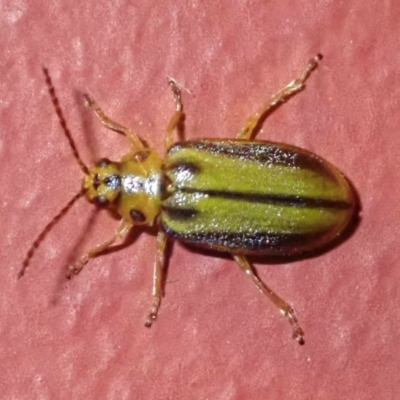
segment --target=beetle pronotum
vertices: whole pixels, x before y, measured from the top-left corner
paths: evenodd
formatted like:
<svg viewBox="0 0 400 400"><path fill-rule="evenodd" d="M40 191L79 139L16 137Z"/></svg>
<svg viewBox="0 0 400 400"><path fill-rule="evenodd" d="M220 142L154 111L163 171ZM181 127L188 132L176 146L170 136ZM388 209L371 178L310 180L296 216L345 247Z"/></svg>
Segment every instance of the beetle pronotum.
<svg viewBox="0 0 400 400"><path fill-rule="evenodd" d="M153 302L144 324L149 327L156 318L161 302L165 248L169 237L196 246L231 254L233 258L250 279L279 309L288 318L293 330L293 336L300 344L304 343L303 332L290 305L277 295L259 279L247 258L250 255L292 255L316 249L330 242L347 227L354 214L356 202L352 189L340 171L317 155L291 145L254 140L255 129L272 110L305 87L305 83L322 56L318 55L310 60L300 77L292 81L255 112L234 139L214 139L188 140L174 143L173 132L183 118L181 91L173 79L169 81L175 103L175 111L167 127L165 138L166 155L162 158L132 131L109 118L89 95L84 95L85 101L105 127L126 136L132 150L117 163L104 158L90 170L82 161L66 124L47 69L43 69L53 104L74 155L84 174L83 187L44 229L27 252L19 277L23 276L35 250L48 232L79 198L84 196L98 207L108 209L122 217L119 226L110 238L91 249L76 262L68 267L67 278L77 275L89 260L106 250L118 239L124 238L131 229L142 224L158 227L156 258L154 265L152 293Z"/></svg>

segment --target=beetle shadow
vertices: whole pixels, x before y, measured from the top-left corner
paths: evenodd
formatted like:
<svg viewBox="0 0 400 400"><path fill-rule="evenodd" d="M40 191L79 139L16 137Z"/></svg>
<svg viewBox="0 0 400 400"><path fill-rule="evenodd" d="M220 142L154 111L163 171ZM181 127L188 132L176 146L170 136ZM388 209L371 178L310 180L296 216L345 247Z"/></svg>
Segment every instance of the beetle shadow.
<svg viewBox="0 0 400 400"><path fill-rule="evenodd" d="M97 125L101 125L97 118L92 110L85 106L84 95L81 91L75 89L73 92L73 96L80 112L80 124L83 134L82 136L85 144L85 147L89 149L90 165L92 165L101 157L98 157L99 151L98 145L99 141L95 136L98 129Z"/></svg>
<svg viewBox="0 0 400 400"><path fill-rule="evenodd" d="M94 222L99 214L98 211L103 211L96 208L94 208L84 227L75 241L75 245L71 249L65 265L59 273L57 281L54 288L51 303L53 305L59 303L61 292L60 288L65 289L67 284L73 279L79 278L73 275L69 279L66 275L68 271L68 266L76 262L87 250L86 246L84 243L84 238L95 230L95 226ZM138 238L142 233L146 233L152 236L156 236L156 229L149 227L143 227L139 229L131 229L121 243L111 246L97 255L95 258L122 250L134 244ZM111 214L112 218L116 216ZM76 256L78 253L78 259ZM120 217L118 217L119 221Z"/></svg>
<svg viewBox="0 0 400 400"><path fill-rule="evenodd" d="M60 269L58 275L53 291L52 299L50 304L57 304L60 298L61 292L60 288L65 289L65 285L69 280L66 276L67 270L67 266L77 261L76 254L79 257L84 254L84 250L83 246L84 238L94 230L94 222L98 215L98 209L94 208L91 212L89 217L86 222L85 225L81 231L77 236L75 240L75 244L71 248L71 249L68 253L67 260L66 264Z"/></svg>
<svg viewBox="0 0 400 400"><path fill-rule="evenodd" d="M154 254L156 251L156 245L157 227L142 226L131 230L126 237L126 239L122 243L113 246L101 253L99 256L112 253L117 252L126 248L134 244L138 238L142 234L146 234L154 238ZM168 277L169 265L169 261L171 257L173 249L173 241L168 239L164 252L164 263L162 267L162 295L165 296L165 287Z"/></svg>
<svg viewBox="0 0 400 400"><path fill-rule="evenodd" d="M112 246L102 252L98 255L99 257L103 255L111 254L115 252L118 252L134 244L138 238L141 234L146 233L152 236L156 236L155 235L154 229L147 227L137 227L132 229L131 229L122 242L118 244Z"/></svg>

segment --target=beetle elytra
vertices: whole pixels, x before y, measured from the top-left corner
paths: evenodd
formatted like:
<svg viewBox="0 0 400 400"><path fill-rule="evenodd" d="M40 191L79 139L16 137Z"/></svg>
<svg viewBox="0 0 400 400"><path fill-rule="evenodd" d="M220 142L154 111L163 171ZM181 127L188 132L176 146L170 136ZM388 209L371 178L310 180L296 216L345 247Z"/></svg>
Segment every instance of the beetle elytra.
<svg viewBox="0 0 400 400"><path fill-rule="evenodd" d="M317 56L310 60L300 77L292 81L255 112L234 139L215 139L187 140L174 143L173 133L183 119L181 92L174 80L169 81L175 104L175 111L167 127L165 138L166 155L162 158L132 131L109 118L89 95L84 95L86 104L95 114L104 127L127 136L131 150L118 163L104 158L90 170L81 160L62 113L47 69L43 69L53 104L73 152L84 174L82 189L45 228L28 251L19 275L23 275L36 249L47 233L78 199L84 196L98 207L107 209L121 217L119 226L109 239L92 248L75 263L68 267L67 278L78 274L89 260L109 248L116 240L124 238L132 228L144 225L157 227L157 246L152 288L153 302L145 321L145 326L151 326L157 316L162 297L163 268L165 261L165 250L168 239L178 240L188 244L230 254L249 278L279 309L288 318L293 330L293 336L300 344L304 343L303 332L290 305L277 295L259 279L247 257L253 255L269 256L298 254L318 248L330 242L348 226L355 212L356 202L355 194L346 179L338 169L311 152L286 144L254 140L256 127L275 108L303 89L310 74L316 68L321 57Z"/></svg>

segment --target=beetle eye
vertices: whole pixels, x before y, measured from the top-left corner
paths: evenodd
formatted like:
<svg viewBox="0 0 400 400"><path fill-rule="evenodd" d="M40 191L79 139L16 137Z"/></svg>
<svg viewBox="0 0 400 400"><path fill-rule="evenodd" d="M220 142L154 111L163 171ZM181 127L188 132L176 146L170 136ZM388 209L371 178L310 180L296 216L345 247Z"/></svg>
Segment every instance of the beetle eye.
<svg viewBox="0 0 400 400"><path fill-rule="evenodd" d="M142 223L146 221L146 217L145 216L141 211L136 209L132 209L130 212L130 215L133 221L135 222Z"/></svg>
<svg viewBox="0 0 400 400"><path fill-rule="evenodd" d="M99 166L97 167L103 168L107 167L111 162L109 159L105 158L104 158L100 160L97 165Z"/></svg>
<svg viewBox="0 0 400 400"><path fill-rule="evenodd" d="M138 152L134 154L134 160L139 163L141 163L145 161L148 157L150 154L151 153L147 150L143 150Z"/></svg>
<svg viewBox="0 0 400 400"><path fill-rule="evenodd" d="M103 195L99 195L93 199L93 203L99 207L103 208L107 206L109 204L109 200L104 196Z"/></svg>
<svg viewBox="0 0 400 400"><path fill-rule="evenodd" d="M97 190L101 183L101 181L98 174L95 174L93 178L93 186L95 190Z"/></svg>

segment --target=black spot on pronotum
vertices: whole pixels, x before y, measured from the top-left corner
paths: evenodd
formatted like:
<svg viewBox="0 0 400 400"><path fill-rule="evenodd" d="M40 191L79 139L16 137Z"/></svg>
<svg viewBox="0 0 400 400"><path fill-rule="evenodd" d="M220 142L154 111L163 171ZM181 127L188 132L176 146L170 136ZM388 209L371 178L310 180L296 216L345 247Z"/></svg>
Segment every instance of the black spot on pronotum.
<svg viewBox="0 0 400 400"><path fill-rule="evenodd" d="M139 223L145 222L146 218L144 214L139 210L135 209L133 209L130 211L130 215L133 221Z"/></svg>
<svg viewBox="0 0 400 400"><path fill-rule="evenodd" d="M105 196L101 195L100 195L93 199L93 203L97 206L103 208L108 206L109 205L109 201Z"/></svg>

